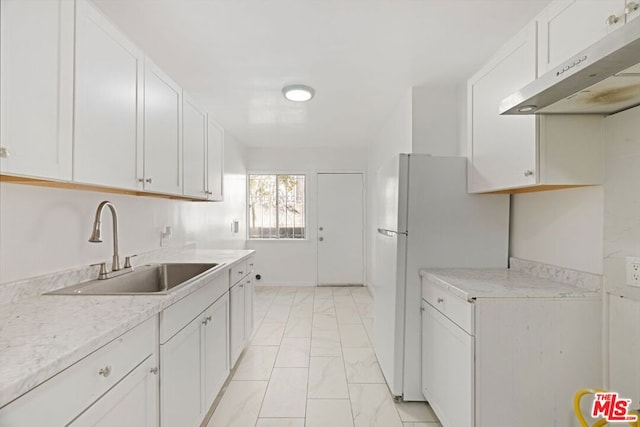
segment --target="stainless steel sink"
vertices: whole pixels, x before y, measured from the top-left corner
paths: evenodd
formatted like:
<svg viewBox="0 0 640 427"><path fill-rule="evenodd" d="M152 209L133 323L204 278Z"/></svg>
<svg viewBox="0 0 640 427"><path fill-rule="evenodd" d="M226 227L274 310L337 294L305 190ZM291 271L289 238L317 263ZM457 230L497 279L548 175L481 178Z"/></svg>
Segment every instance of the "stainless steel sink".
<svg viewBox="0 0 640 427"><path fill-rule="evenodd" d="M165 294L181 286L191 282L198 277L222 267L225 264L207 263L166 263L160 264L145 265L137 268L130 273L104 280L93 280L46 293L45 295L146 295Z"/></svg>

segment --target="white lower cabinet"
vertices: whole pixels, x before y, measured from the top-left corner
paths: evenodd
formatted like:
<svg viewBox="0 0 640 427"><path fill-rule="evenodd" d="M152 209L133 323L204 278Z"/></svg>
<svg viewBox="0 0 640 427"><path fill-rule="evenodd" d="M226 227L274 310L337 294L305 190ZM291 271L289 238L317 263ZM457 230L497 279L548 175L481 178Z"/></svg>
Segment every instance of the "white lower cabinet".
<svg viewBox="0 0 640 427"><path fill-rule="evenodd" d="M602 388L601 327L601 302L599 297L564 296L554 297L478 297L468 301L423 278L422 329L422 390L425 398L433 408L443 427L509 427L572 426L575 418L572 407L573 393L582 388Z"/></svg>
<svg viewBox="0 0 640 427"><path fill-rule="evenodd" d="M203 311L196 310L196 317L160 346L161 372L160 400L161 404L161 426L166 427L175 426L179 427L198 426L202 421L229 374L228 354L229 344L229 296L226 292ZM178 310L188 311L204 299L209 291L217 286L214 284L202 289L175 304ZM161 324L161 329L167 324L167 329L182 314L175 310L167 321ZM218 279L216 282L226 283L228 288L228 281Z"/></svg>
<svg viewBox="0 0 640 427"><path fill-rule="evenodd" d="M241 280L231 288L230 292L231 308L230 306L231 327L230 366L233 367L236 363L245 343L245 288L244 281Z"/></svg>
<svg viewBox="0 0 640 427"><path fill-rule="evenodd" d="M157 317L154 316L53 377L4 407L0 408L0 426L60 426L64 425L85 426L157 426L158 401L157 340Z"/></svg>
<svg viewBox="0 0 640 427"><path fill-rule="evenodd" d="M111 427L115 426L124 427L151 427L158 426L158 392L157 361L155 356L149 356L144 362L139 365L110 391L69 425L76 427L88 426L105 427Z"/></svg>
<svg viewBox="0 0 640 427"><path fill-rule="evenodd" d="M441 423L446 426L472 426L474 404L473 399L474 371L474 337L423 300L422 335L423 368L422 373L423 392L435 411L439 414ZM437 342L437 348L431 348L432 344Z"/></svg>
<svg viewBox="0 0 640 427"><path fill-rule="evenodd" d="M254 279L252 275L245 279L244 293L245 313L245 319L244 323L245 329L245 341L250 339L253 333L254 324L253 315L253 307L254 285Z"/></svg>

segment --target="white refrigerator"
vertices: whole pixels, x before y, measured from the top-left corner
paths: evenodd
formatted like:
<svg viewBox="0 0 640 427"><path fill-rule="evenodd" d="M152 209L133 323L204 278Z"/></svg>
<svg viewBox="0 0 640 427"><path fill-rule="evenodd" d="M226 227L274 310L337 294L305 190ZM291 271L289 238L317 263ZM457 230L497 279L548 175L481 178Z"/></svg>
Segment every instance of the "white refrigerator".
<svg viewBox="0 0 640 427"><path fill-rule="evenodd" d="M376 186L378 191L377 206L378 223L375 244L375 259L373 284L374 302L374 349L388 386L395 397L407 401L424 401L421 391L421 289L419 269L433 267L506 268L508 260L509 196L504 194L474 195L467 194L467 163L464 157L435 157L417 154L400 154L378 170Z"/></svg>

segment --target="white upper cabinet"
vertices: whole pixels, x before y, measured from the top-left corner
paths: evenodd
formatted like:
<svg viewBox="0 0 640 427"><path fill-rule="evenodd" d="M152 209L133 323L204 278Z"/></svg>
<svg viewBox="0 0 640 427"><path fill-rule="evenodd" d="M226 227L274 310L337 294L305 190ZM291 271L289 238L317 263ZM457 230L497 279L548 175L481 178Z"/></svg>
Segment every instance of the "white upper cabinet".
<svg viewBox="0 0 640 427"><path fill-rule="evenodd" d="M0 8L0 173L23 175L64 180L71 180L73 103L74 0L1 0Z"/></svg>
<svg viewBox="0 0 640 427"><path fill-rule="evenodd" d="M207 143L207 192L209 200L219 201L223 201L224 169L224 129L214 122L210 118L208 122Z"/></svg>
<svg viewBox="0 0 640 427"><path fill-rule="evenodd" d="M200 198L207 198L205 165L206 165L207 119L206 114L194 103L192 99L183 93L183 195Z"/></svg>
<svg viewBox="0 0 640 427"><path fill-rule="evenodd" d="M75 88L75 125L73 171L73 181L130 189L138 189L137 160L137 145L140 141L141 105L139 94L143 74L143 57L139 49L131 42L96 9L84 0L78 0L76 14L76 65Z"/></svg>
<svg viewBox="0 0 640 427"><path fill-rule="evenodd" d="M484 191L512 186L520 186L533 182L534 176L525 176L523 172L536 170L536 118L532 116L502 116L498 114L498 107L501 100L532 81L536 78L536 25L534 21L506 44L468 83L468 124L470 168L468 175L470 192Z"/></svg>
<svg viewBox="0 0 640 427"><path fill-rule="evenodd" d="M593 44L611 32L625 24L625 0L555 0L539 16L540 25L539 38L539 58L538 71L540 75L551 70L582 50Z"/></svg>
<svg viewBox="0 0 640 427"><path fill-rule="evenodd" d="M598 116L503 116L498 114L498 107L502 99L522 88L537 77L536 70L536 21L533 21L503 47L468 83L468 151L469 155L468 192L475 193L502 191L529 191L573 186L601 184L603 177L603 132L604 120Z"/></svg>
<svg viewBox="0 0 640 427"><path fill-rule="evenodd" d="M144 190L172 194L182 194L182 89L147 58L145 62L144 99Z"/></svg>

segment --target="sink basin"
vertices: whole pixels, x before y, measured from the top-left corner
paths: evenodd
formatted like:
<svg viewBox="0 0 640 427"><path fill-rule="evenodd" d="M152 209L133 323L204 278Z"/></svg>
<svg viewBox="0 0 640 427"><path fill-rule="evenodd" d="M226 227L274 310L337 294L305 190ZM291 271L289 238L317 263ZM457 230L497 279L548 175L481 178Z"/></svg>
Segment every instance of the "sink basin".
<svg viewBox="0 0 640 427"><path fill-rule="evenodd" d="M103 280L93 280L46 293L45 295L146 295L165 294L192 281L205 273L214 271L225 264L207 263L164 263L162 264L154 264L137 267L134 271L115 277Z"/></svg>

